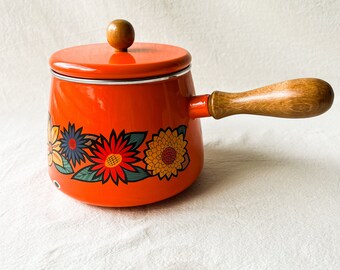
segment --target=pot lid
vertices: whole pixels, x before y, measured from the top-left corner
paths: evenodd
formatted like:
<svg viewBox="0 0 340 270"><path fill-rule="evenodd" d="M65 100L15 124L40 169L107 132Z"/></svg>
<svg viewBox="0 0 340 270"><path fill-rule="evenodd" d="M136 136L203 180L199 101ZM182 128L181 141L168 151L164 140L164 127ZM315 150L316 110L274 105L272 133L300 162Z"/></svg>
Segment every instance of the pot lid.
<svg viewBox="0 0 340 270"><path fill-rule="evenodd" d="M67 48L55 52L50 58L50 66L52 70L63 75L80 78L97 79L134 79L160 76L173 73L181 70L189 66L191 61L191 54L186 50L179 47L165 44L147 43L138 42L134 43L134 30L132 26L129 22L122 20L115 20L108 25L107 32L107 39L109 43L101 43L85 45Z"/></svg>

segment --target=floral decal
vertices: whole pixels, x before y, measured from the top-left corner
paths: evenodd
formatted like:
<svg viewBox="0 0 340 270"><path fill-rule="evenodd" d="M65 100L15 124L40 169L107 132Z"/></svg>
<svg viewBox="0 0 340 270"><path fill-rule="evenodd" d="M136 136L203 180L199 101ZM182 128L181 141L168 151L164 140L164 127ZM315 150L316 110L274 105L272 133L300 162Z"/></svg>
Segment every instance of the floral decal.
<svg viewBox="0 0 340 270"><path fill-rule="evenodd" d="M77 162L80 165L81 161L85 162L86 153L84 149L87 147L86 145L88 141L85 136L87 135L81 134L83 128L79 128L79 129L75 131L75 126L74 124L72 125L69 123L67 131L64 127L64 131L61 132L62 134L61 142L62 152L68 160L73 163L73 166L75 166Z"/></svg>
<svg viewBox="0 0 340 270"><path fill-rule="evenodd" d="M51 166L53 165L51 164L55 164L56 168L62 168L64 165L64 160L60 154L61 147L61 143L58 139L59 131L59 126L53 125L51 124L51 120L49 117L48 126L48 132L47 130L48 136L47 150L48 154L48 165Z"/></svg>
<svg viewBox="0 0 340 270"><path fill-rule="evenodd" d="M166 177L168 181L172 176L177 176L179 171L183 171L188 165L190 160L187 151L186 146L188 142L183 138L185 138L186 126L181 126L176 129L169 128L165 130L160 130L158 134L153 136L152 140L147 143L148 148L145 152L146 156L144 160L147 165L147 170L150 171L151 175L158 175L160 179Z"/></svg>
<svg viewBox="0 0 340 270"><path fill-rule="evenodd" d="M174 129L168 128L164 130L162 129L156 134L151 136L152 139L146 143L147 148L143 153L139 149L147 137L147 132L134 132L126 133L124 129L118 135L113 128L108 138L101 134L97 135L83 132L83 127L77 127L73 124L69 123L62 131L58 125L52 125L51 117L49 117L48 126L48 165L56 168L59 173L67 175L71 175L71 179L86 182L101 182L104 184L110 181L117 185L121 182L125 184L142 180L156 175L161 181L165 176L168 181L172 176L176 176L188 166L190 159L186 147L188 143L185 139L186 130L186 126L180 126Z"/></svg>
<svg viewBox="0 0 340 270"><path fill-rule="evenodd" d="M136 157L140 152L136 150L144 140L147 132L131 133L126 133L123 131L117 136L114 130L112 130L108 141L102 134L99 139L90 150L92 154L88 159L94 164L84 168L77 173L73 178L77 180L92 181L101 181L105 183L111 179L117 186L120 179L123 183L142 180L150 175L143 169L134 164L142 159Z"/></svg>

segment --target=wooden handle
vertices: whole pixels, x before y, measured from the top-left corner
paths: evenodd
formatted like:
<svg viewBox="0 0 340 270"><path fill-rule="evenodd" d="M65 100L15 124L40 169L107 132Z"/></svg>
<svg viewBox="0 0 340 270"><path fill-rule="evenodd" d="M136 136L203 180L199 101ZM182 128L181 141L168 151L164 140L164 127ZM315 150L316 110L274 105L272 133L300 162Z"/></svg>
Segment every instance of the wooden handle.
<svg viewBox="0 0 340 270"><path fill-rule="evenodd" d="M331 106L333 101L334 95L332 87L326 82L322 80L313 78L306 78L302 79L289 80L242 93L228 93L216 91L209 96L208 107L210 115L217 119L236 114L250 114L290 118L305 118L319 115L327 111Z"/></svg>

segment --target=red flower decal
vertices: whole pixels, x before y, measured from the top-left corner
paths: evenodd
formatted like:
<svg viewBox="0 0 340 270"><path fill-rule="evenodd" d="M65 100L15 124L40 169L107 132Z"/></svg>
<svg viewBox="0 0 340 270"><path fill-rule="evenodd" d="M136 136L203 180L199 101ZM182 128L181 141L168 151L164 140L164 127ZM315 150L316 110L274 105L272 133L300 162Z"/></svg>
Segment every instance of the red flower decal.
<svg viewBox="0 0 340 270"><path fill-rule="evenodd" d="M132 172L136 172L135 166L132 164L141 160L135 156L140 152L135 150L135 144L130 142L129 138L125 134L123 130L117 138L115 131L113 129L108 141L104 136L101 135L100 140L95 143L91 151L94 156L90 157L90 158L94 165L91 168L91 170L96 172L95 175L101 178L103 183L106 183L110 178L117 186L120 179L123 183L128 183L127 173Z"/></svg>

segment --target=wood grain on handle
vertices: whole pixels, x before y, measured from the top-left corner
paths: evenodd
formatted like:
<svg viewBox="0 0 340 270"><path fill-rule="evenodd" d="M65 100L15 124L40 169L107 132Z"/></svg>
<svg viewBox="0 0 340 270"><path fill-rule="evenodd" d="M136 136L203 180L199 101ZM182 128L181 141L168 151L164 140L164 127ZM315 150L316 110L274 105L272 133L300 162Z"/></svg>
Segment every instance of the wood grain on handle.
<svg viewBox="0 0 340 270"><path fill-rule="evenodd" d="M249 91L240 93L228 93L216 91L209 96L208 106L210 115L217 119L236 114L250 114L290 118L302 118L311 117L322 114L330 108L333 102L334 94L331 86L326 82L322 80L313 78L300 79L290 80Z"/></svg>

